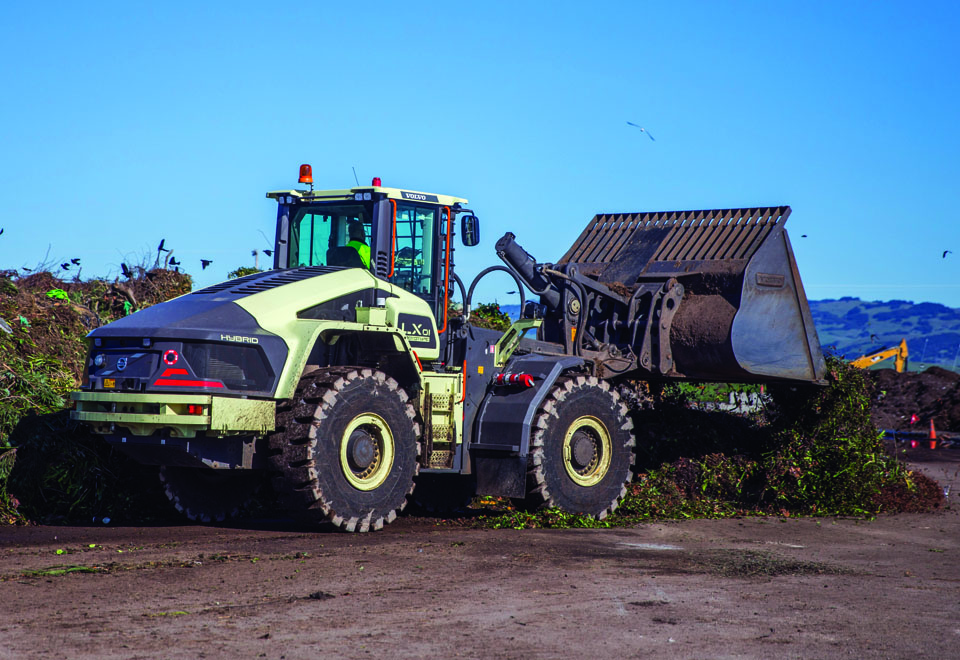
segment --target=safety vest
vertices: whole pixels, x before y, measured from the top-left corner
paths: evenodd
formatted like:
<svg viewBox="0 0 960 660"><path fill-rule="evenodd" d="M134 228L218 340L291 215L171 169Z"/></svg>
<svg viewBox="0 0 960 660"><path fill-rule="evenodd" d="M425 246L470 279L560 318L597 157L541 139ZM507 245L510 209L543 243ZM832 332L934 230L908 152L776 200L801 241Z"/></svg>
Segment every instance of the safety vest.
<svg viewBox="0 0 960 660"><path fill-rule="evenodd" d="M359 241L349 241L346 245L356 249L364 266L368 269L370 269L371 261L371 251L369 246Z"/></svg>

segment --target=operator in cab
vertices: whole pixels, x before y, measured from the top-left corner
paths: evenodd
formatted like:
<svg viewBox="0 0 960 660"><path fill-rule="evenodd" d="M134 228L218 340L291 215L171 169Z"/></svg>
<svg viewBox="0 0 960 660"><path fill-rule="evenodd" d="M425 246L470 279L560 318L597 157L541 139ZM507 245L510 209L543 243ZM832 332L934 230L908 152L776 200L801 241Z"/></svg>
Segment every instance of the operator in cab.
<svg viewBox="0 0 960 660"><path fill-rule="evenodd" d="M360 221L352 220L348 224L348 233L349 241L346 245L356 250L365 268L369 270L371 266L371 253L370 246L366 244L366 239L363 225Z"/></svg>

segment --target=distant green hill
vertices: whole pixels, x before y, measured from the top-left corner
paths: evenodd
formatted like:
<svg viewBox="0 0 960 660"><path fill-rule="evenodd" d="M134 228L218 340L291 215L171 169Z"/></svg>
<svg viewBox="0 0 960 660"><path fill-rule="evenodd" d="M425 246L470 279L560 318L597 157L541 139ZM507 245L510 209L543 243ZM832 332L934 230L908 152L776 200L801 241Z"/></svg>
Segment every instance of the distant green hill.
<svg viewBox="0 0 960 660"><path fill-rule="evenodd" d="M852 297L845 297L837 300L810 301L811 310L822 346L850 359L898 344L902 338L906 338L910 353L910 370L917 370L934 364L951 370L960 364L960 310L935 303L915 303L903 300L881 301L865 301Z"/></svg>
<svg viewBox="0 0 960 660"><path fill-rule="evenodd" d="M914 303L906 300L878 301L864 301L854 297L810 301L810 307L823 349L851 359L897 345L902 338L906 338L910 354L910 370L915 371L935 364L948 369L960 370L960 310L935 303ZM503 305L502 309L513 318L519 317L519 305ZM882 367L893 367L893 360L882 363Z"/></svg>

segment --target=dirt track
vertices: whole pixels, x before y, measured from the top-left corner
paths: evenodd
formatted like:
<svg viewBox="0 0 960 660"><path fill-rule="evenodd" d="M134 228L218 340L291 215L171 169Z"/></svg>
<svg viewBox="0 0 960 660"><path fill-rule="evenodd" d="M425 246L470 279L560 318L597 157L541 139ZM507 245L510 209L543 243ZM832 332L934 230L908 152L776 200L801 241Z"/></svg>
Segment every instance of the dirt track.
<svg viewBox="0 0 960 660"><path fill-rule="evenodd" d="M5 615L0 625L0 657L415 657L563 657L578 653L624 657L655 654L666 657L955 657L960 638L960 511L955 508L935 514L882 517L874 521L758 518L649 524L635 529L550 531L474 530L435 526L430 519L404 518L376 534L314 533L277 524L231 528L198 527L112 528L44 527L0 529L0 597ZM913 456L929 474L951 488L951 502L960 490L960 450L918 450ZM96 573L42 574L52 567L83 567Z"/></svg>

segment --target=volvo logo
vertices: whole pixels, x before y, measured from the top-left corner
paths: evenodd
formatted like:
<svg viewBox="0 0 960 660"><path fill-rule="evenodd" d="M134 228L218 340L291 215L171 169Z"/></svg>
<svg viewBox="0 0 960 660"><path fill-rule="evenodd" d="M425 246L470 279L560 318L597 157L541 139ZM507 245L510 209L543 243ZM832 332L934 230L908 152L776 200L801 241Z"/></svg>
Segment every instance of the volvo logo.
<svg viewBox="0 0 960 660"><path fill-rule="evenodd" d="M117 369L121 371L125 369L127 366L128 359L126 357L122 357L117 360Z"/></svg>

